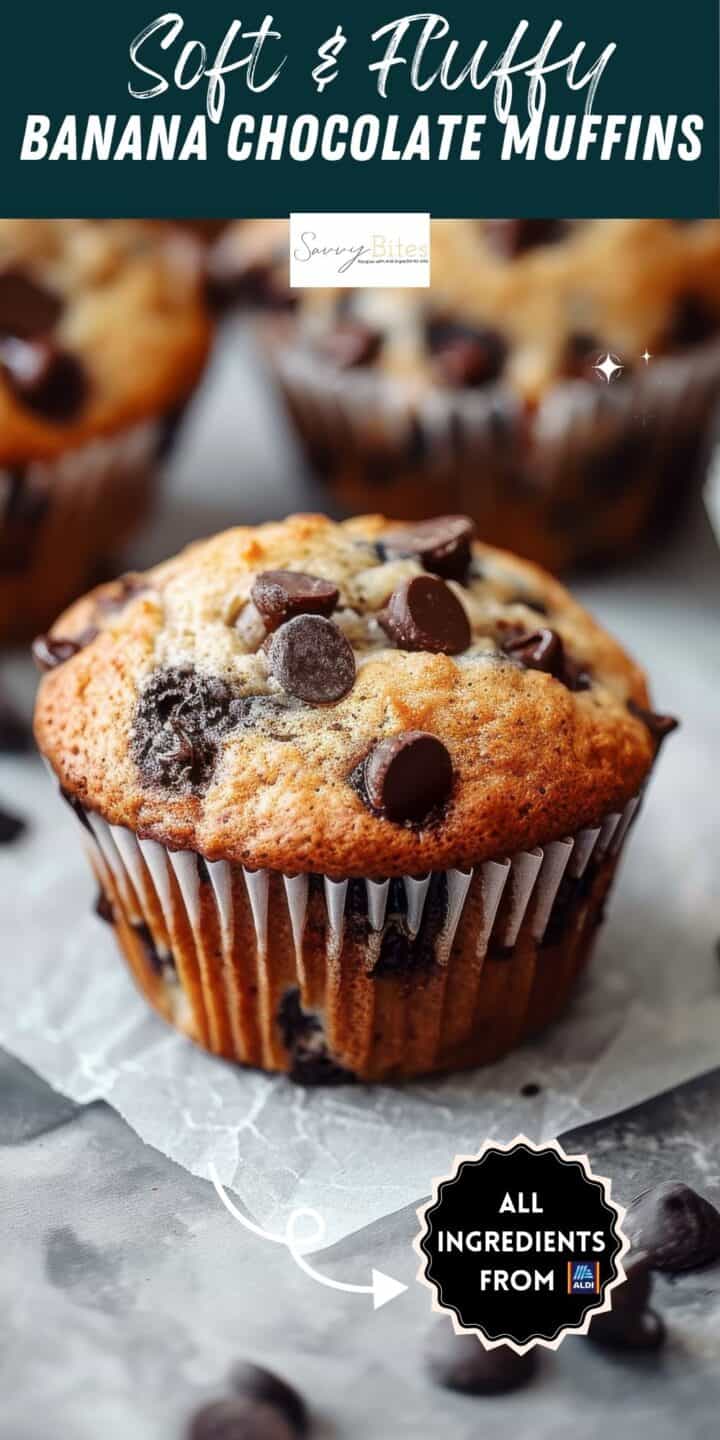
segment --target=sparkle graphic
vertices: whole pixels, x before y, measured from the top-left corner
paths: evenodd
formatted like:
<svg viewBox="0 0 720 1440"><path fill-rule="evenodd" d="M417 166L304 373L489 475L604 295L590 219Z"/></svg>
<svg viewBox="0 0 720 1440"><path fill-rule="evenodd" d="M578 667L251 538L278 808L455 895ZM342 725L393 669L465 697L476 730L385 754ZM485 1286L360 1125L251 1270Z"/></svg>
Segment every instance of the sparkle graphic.
<svg viewBox="0 0 720 1440"><path fill-rule="evenodd" d="M646 349L644 353L643 353L641 358L643 359L646 365L648 365L649 361L653 358L652 354Z"/></svg>
<svg viewBox="0 0 720 1440"><path fill-rule="evenodd" d="M595 371L604 377L608 385L621 373L624 367L608 352L603 359L594 366Z"/></svg>

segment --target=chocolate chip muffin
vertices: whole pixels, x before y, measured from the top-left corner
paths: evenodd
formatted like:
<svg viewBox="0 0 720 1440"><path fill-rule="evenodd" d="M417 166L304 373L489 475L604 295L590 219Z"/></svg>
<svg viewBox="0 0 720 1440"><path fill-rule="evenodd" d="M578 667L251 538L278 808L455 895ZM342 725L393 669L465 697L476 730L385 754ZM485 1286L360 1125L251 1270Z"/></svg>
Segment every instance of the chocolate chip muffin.
<svg viewBox="0 0 720 1440"><path fill-rule="evenodd" d="M207 291L209 300L214 310L221 312L243 307L273 312L288 312L294 308L298 293L290 290L289 275L288 223L284 220L233 220L225 229L210 250L207 261Z"/></svg>
<svg viewBox="0 0 720 1440"><path fill-rule="evenodd" d="M308 458L342 504L355 512L377 504L404 519L418 519L445 509L468 510L484 540L511 548L555 570L617 559L675 522L702 475L720 390L720 221L686 223L658 220L540 221L435 221L432 230L432 284L429 291L345 290L300 292L296 326L266 326L277 375Z"/></svg>
<svg viewBox="0 0 720 1440"><path fill-rule="evenodd" d="M472 541L472 522L457 515L407 528L370 516L339 524L310 515L225 533L148 572L99 588L68 610L36 650L44 675L37 702L36 739L82 827L108 916L137 983L159 1012L211 1052L311 1083L396 1078L490 1062L556 1017L591 949L620 853L662 738L675 722L652 712L643 673L554 579L526 562Z"/></svg>
<svg viewBox="0 0 720 1440"><path fill-rule="evenodd" d="M0 641L31 636L88 583L103 557L121 543L145 513L152 491L151 479L204 364L210 338L198 248L191 238L152 224L125 221L1 220L0 225Z"/></svg>

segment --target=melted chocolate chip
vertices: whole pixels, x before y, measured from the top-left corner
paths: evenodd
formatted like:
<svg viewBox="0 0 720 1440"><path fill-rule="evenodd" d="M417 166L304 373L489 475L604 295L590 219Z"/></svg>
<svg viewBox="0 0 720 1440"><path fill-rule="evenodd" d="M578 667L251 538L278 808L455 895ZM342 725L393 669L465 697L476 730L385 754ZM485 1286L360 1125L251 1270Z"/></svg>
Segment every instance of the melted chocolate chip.
<svg viewBox="0 0 720 1440"><path fill-rule="evenodd" d="M309 1086L351 1083L354 1077L335 1062L329 1055L322 1024L318 1016L305 1012L301 1007L299 990L295 988L286 992L281 1001L276 1018L282 1041L291 1058L289 1077L296 1083Z"/></svg>
<svg viewBox="0 0 720 1440"><path fill-rule="evenodd" d="M383 336L382 332L356 319L347 319L339 322L334 329L322 338L318 347L323 356L342 370L349 370L372 364L378 359L383 345Z"/></svg>
<svg viewBox="0 0 720 1440"><path fill-rule="evenodd" d="M300 615L281 626L273 635L268 647L268 662L271 673L287 693L310 704L329 704L339 701L352 689L356 674L355 658L351 646L338 626L330 620L318 615Z"/></svg>
<svg viewBox="0 0 720 1440"><path fill-rule="evenodd" d="M338 587L323 579L306 573L283 570L261 572L254 582L251 593L252 600L269 628L273 630L291 618L303 614L319 614L328 618L337 606L339 595Z"/></svg>
<svg viewBox="0 0 720 1440"><path fill-rule="evenodd" d="M643 722L659 745L671 733L678 728L680 722L674 717L650 711L638 705L632 698L627 703L627 707L631 714Z"/></svg>
<svg viewBox="0 0 720 1440"><path fill-rule="evenodd" d="M472 520L462 515L448 515L431 520L423 521L411 526L393 529L381 541L383 559L390 557L417 556L427 571L448 578L463 580L466 576L471 560L471 543L475 528Z"/></svg>
<svg viewBox="0 0 720 1440"><path fill-rule="evenodd" d="M555 243L563 237L567 230L567 223L557 219L496 219L481 222L492 247L497 253L506 258L514 258L540 245Z"/></svg>
<svg viewBox="0 0 720 1440"><path fill-rule="evenodd" d="M628 1208L623 1227L632 1244L646 1252L652 1268L673 1272L697 1268L720 1258L720 1212L712 1203L682 1182L665 1182L642 1192Z"/></svg>
<svg viewBox="0 0 720 1440"><path fill-rule="evenodd" d="M31 749L32 743L31 731L11 705L0 695L0 753L11 754L18 754L25 753Z"/></svg>
<svg viewBox="0 0 720 1440"><path fill-rule="evenodd" d="M230 1380L231 1388L241 1397L251 1401L267 1405L279 1412L291 1427L295 1435L302 1436L307 1433L309 1426L308 1412L304 1401L299 1393L283 1379L265 1368L249 1362L241 1362L232 1369Z"/></svg>
<svg viewBox="0 0 720 1440"><path fill-rule="evenodd" d="M233 1397L220 1400L206 1405L193 1416L188 1433L188 1440L292 1440L296 1433L281 1414L270 1406L239 1397Z"/></svg>
<svg viewBox="0 0 720 1440"><path fill-rule="evenodd" d="M526 668L537 670L550 674L573 692L589 689L592 683L591 677L580 664L567 655L561 637L552 629L544 627L532 632L525 632L513 626L504 628L501 640L501 647L505 654Z"/></svg>
<svg viewBox="0 0 720 1440"><path fill-rule="evenodd" d="M65 663L76 655L98 635L99 631L94 627L88 627L74 639L43 635L36 637L32 644L32 654L38 669L44 672L50 671Z"/></svg>
<svg viewBox="0 0 720 1440"><path fill-rule="evenodd" d="M717 334L720 327L720 316L703 297L689 292L677 299L667 330L665 343L671 347L684 348L703 343Z"/></svg>
<svg viewBox="0 0 720 1440"><path fill-rule="evenodd" d="M447 1320L442 1320L432 1334L426 1353L426 1367L433 1381L444 1388L469 1394L484 1395L507 1393L529 1384L537 1371L537 1352L532 1350L521 1356L505 1345L487 1351L475 1335L456 1335Z"/></svg>
<svg viewBox="0 0 720 1440"><path fill-rule="evenodd" d="M28 339L47 333L56 325L62 313L63 305L59 297L20 268L8 267L0 271L0 335Z"/></svg>
<svg viewBox="0 0 720 1440"><path fill-rule="evenodd" d="M16 397L28 408L44 418L56 423L68 423L75 419L86 399L88 386L86 372L78 358L56 345L54 341L43 338L24 340L13 338L0 339L0 365Z"/></svg>
<svg viewBox="0 0 720 1440"><path fill-rule="evenodd" d="M435 319L428 322L426 334L428 349L433 358L435 371L441 383L456 388L478 388L499 379L505 362L507 348L502 336L495 329L466 326L450 320Z"/></svg>
<svg viewBox="0 0 720 1440"><path fill-rule="evenodd" d="M386 632L399 648L409 651L424 651L454 655L466 650L471 642L471 627L464 607L443 579L430 575L419 575L406 580L392 593L386 609L378 618Z"/></svg>
<svg viewBox="0 0 720 1440"><path fill-rule="evenodd" d="M408 731L378 743L366 758L363 772L364 788L371 807L396 822L420 823L449 799L453 782L453 771L450 756L444 744L434 735L418 731Z"/></svg>
<svg viewBox="0 0 720 1440"><path fill-rule="evenodd" d="M200 792L211 782L226 735L243 723L245 702L234 695L228 684L219 677L203 675L188 667L156 671L150 678L138 698L131 737L132 755L145 782L186 793Z"/></svg>
<svg viewBox="0 0 720 1440"><path fill-rule="evenodd" d="M26 830L26 822L19 817L0 809L0 845L10 844L17 840Z"/></svg>
<svg viewBox="0 0 720 1440"><path fill-rule="evenodd" d="M114 912L112 904L104 890L100 888L97 894L94 907L94 912L99 919L110 925L114 924Z"/></svg>

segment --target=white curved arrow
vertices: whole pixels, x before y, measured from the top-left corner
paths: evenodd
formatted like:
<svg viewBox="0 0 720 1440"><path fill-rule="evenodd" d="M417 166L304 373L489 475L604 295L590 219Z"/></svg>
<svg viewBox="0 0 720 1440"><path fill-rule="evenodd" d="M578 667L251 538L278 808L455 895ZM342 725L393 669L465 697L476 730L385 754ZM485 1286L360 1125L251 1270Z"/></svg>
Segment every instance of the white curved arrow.
<svg viewBox="0 0 720 1440"><path fill-rule="evenodd" d="M375 1268L371 1270L371 1285L363 1285L337 1281L314 1269L301 1253L300 1244L308 1248L321 1242L325 1232L325 1223L318 1211L310 1208L303 1208L292 1211L288 1219L285 1236L276 1235L261 1228L242 1213L230 1198L219 1179L215 1166L211 1161L209 1168L211 1180L221 1202L232 1217L246 1229L262 1239L286 1246L299 1268L316 1282L328 1288L348 1293L373 1295L373 1310L378 1310L408 1289L406 1285ZM309 1220L316 1226L314 1233L306 1236L301 1243L296 1236L299 1222Z"/></svg>

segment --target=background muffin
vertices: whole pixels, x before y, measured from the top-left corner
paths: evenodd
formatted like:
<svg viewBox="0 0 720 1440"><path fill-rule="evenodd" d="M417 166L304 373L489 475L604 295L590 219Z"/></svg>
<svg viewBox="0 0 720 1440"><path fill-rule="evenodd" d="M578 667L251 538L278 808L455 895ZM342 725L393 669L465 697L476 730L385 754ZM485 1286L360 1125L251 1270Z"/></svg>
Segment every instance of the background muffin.
<svg viewBox="0 0 720 1440"><path fill-rule="evenodd" d="M146 223L121 221L1 220L0 225L0 640L17 639L33 634L88 582L102 557L121 543L144 513L150 498L152 473L204 364L210 340L198 250L191 238Z"/></svg>
<svg viewBox="0 0 720 1440"><path fill-rule="evenodd" d="M621 847L662 736L673 723L650 713L643 674L555 581L523 561L471 542L472 525L459 516L407 531L371 516L337 526L320 516L299 516L280 524L230 531L147 573L95 591L61 618L40 657L46 668L36 711L37 740L82 823L108 913L139 986L161 1013L214 1052L308 1081L403 1076L493 1060L559 1013L589 952Z"/></svg>
<svg viewBox="0 0 720 1440"><path fill-rule="evenodd" d="M432 230L432 283L429 291L368 289L298 291L298 328L269 331L276 371L309 460L343 506L355 510L378 504L401 518L420 518L446 508L469 512L485 540L512 548L555 569L613 559L670 525L698 486L720 395L720 222L651 220L551 221L435 221Z"/></svg>

